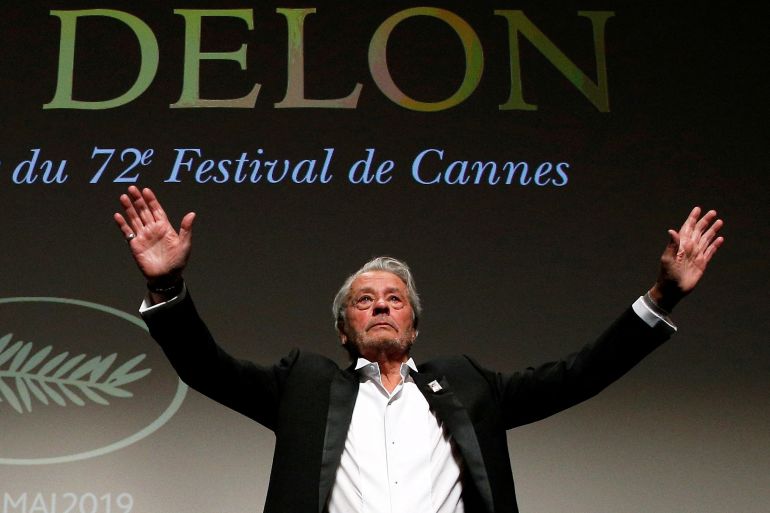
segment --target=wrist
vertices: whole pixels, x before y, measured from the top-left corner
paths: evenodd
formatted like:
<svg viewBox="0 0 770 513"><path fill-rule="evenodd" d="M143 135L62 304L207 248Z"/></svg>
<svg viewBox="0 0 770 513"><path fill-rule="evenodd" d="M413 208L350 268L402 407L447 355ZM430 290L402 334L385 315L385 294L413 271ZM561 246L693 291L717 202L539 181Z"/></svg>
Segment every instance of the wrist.
<svg viewBox="0 0 770 513"><path fill-rule="evenodd" d="M676 293L664 287L659 283L655 283L644 296L654 307L659 309L667 315L670 313L681 298L681 294Z"/></svg>
<svg viewBox="0 0 770 513"><path fill-rule="evenodd" d="M155 303L164 302L178 296L182 291L184 286L184 282L181 275L168 275L154 279L148 280L147 287L154 304Z"/></svg>

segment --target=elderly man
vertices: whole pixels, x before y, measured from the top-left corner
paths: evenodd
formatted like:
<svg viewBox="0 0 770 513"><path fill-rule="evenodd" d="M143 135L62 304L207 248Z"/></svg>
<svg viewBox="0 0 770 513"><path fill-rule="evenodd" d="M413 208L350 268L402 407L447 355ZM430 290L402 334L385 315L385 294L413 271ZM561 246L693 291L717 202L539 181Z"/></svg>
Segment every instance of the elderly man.
<svg viewBox="0 0 770 513"><path fill-rule="evenodd" d="M276 433L275 453L265 508L268 513L434 513L517 512L505 430L547 417L597 394L668 338L674 328L667 316L676 303L694 289L724 238L716 236L723 223L712 210L703 215L696 206L678 231L669 230L670 241L663 253L658 279L647 293L641 297L594 342L564 360L508 375L487 370L467 356L427 361L417 366L408 354L416 338L421 308L411 271L403 262L387 257L374 258L346 280L334 299L333 313L339 337L353 364L344 370L325 357L295 350L275 365L261 366L232 358L217 345L196 312L182 277L190 252L194 213L185 214L177 233L151 190L132 187L120 199L124 212L114 216L150 289L142 308L143 318L182 379L195 389L261 423Z"/></svg>

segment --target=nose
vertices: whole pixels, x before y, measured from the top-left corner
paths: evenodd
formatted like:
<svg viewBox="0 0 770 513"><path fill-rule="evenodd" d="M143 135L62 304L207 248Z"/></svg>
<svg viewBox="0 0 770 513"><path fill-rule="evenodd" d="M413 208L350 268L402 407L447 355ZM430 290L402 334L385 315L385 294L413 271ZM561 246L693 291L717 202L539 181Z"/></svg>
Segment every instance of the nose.
<svg viewBox="0 0 770 513"><path fill-rule="evenodd" d="M372 314L375 315L385 314L389 314L389 307L387 302L384 298L380 297L380 298L376 299L373 305L372 310Z"/></svg>

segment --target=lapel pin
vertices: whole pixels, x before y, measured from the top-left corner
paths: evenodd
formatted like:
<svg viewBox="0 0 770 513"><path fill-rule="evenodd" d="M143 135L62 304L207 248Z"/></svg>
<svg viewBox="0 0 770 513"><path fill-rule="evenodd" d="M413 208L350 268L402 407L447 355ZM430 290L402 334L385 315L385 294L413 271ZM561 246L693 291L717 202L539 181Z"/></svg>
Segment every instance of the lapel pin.
<svg viewBox="0 0 770 513"><path fill-rule="evenodd" d="M442 388L440 384L435 380L432 380L428 385L432 392L436 393L442 390Z"/></svg>

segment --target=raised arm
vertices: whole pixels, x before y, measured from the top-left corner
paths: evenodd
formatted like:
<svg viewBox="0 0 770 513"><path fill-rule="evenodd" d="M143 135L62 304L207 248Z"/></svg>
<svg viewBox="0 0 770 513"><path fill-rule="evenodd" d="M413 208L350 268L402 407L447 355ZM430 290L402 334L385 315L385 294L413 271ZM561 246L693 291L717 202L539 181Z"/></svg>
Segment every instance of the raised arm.
<svg viewBox="0 0 770 513"><path fill-rule="evenodd" d="M716 211L712 210L701 216L701 207L694 207L678 232L672 229L668 230L670 240L661 257L659 275L657 281L649 291L650 298L663 310L670 312L678 302L693 290L702 277L710 260L725 240L717 234L724 224L717 216Z"/></svg>
<svg viewBox="0 0 770 513"><path fill-rule="evenodd" d="M192 211L183 217L178 233L171 225L165 212L152 191L148 188L141 190L134 186L130 186L126 194L119 196L123 213L114 213L114 220L128 243L134 260L147 281L152 303L165 302L178 293L182 282L182 273L187 264L191 249L192 227L195 215Z"/></svg>
<svg viewBox="0 0 770 513"><path fill-rule="evenodd" d="M651 326L629 308L593 343L559 361L550 362L513 375L487 374L487 379L501 393L506 429L542 419L592 397L623 375L669 337L671 331L662 324L657 328ZM658 307L669 313L676 303L693 290L703 275L709 262L724 240L716 235L724 224L713 209L701 217L701 208L695 207L678 231L668 230L670 240L661 257L659 276L648 294Z"/></svg>

